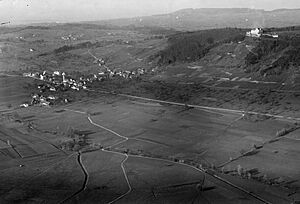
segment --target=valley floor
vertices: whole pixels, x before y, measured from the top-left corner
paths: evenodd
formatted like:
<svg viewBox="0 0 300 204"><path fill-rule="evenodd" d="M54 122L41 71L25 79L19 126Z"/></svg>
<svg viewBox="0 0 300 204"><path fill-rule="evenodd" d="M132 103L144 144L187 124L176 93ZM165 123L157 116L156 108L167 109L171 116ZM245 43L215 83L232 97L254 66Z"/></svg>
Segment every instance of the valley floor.
<svg viewBox="0 0 300 204"><path fill-rule="evenodd" d="M189 109L183 107L104 94L96 98L63 106L47 108L43 107L32 107L1 112L1 186L0 199L1 203L23 202L38 203L42 202L57 203L190 203L289 203L299 198L299 166L298 162L299 142L296 131L273 141L277 131L294 123L288 121L269 119L258 122L251 122L237 113L197 108ZM78 152L62 148L60 144L73 138L69 133L75 130L85 135L87 145ZM245 154L255 146L262 146L250 154ZM250 180L245 172L252 172Z"/></svg>

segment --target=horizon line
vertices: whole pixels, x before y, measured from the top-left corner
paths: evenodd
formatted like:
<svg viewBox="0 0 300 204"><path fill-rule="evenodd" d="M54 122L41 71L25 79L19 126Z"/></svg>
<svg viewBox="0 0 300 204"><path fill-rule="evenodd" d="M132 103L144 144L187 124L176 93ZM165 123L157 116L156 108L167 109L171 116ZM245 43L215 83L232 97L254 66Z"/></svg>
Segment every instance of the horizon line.
<svg viewBox="0 0 300 204"><path fill-rule="evenodd" d="M0 26L1 27L20 26L36 24L58 24L77 23L91 22L102 21L118 20L123 19L132 19L136 18L147 17L163 15L171 14L182 10L186 10L190 9L194 10L207 9L240 9L257 10L261 11L270 12L281 10L300 10L300 8L280 8L269 10L261 8L238 7L199 7L197 8L188 7L180 9L167 13L161 13L146 15L135 16L129 17L108 18L99 19L81 20L76 21L68 20L45 20L26 20L22 22L13 23L12 21L7 21L10 23L5 25Z"/></svg>

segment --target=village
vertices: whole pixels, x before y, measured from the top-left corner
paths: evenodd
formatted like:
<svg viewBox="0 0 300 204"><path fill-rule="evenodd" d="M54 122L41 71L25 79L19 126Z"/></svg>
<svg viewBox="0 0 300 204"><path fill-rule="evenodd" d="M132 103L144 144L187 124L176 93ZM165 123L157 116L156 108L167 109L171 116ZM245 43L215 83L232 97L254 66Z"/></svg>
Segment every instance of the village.
<svg viewBox="0 0 300 204"><path fill-rule="evenodd" d="M37 89L38 87L39 93L34 93L31 95L32 99L30 103L24 103L19 106L25 108L32 106L48 106L53 105L57 102L60 101L64 103L68 103L71 101L67 98L62 98L58 96L58 93L69 90L77 91L84 90L88 90L89 85L96 81L100 82L105 80L109 80L117 78L121 78L129 80L139 77L142 75L146 74L146 70L143 68L139 68L134 71L129 71L125 70L117 69L112 70L105 66L96 74L92 74L85 76L74 77L69 75L65 72L57 71L49 72L51 71L35 72L23 73L23 77L29 77L46 83L38 84ZM99 62L99 66L102 66L101 62Z"/></svg>

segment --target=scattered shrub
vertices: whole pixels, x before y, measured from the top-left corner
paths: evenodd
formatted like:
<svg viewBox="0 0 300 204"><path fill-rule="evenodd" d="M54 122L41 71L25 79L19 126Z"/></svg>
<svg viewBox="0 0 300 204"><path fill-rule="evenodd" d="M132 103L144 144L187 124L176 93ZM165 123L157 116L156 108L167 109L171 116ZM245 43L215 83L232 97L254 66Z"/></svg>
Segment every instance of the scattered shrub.
<svg viewBox="0 0 300 204"><path fill-rule="evenodd" d="M78 151L84 147L86 147L88 144L86 138L88 134L92 134L91 133L90 131L82 131L76 130L71 127L71 128L68 129L66 133L65 133L67 137L71 138L70 140L62 142L60 145L62 149L65 149L69 151Z"/></svg>
<svg viewBox="0 0 300 204"><path fill-rule="evenodd" d="M293 126L291 127L284 128L282 129L277 131L276 133L276 137L281 137L286 135L289 134L289 133L294 131L300 127L296 126Z"/></svg>
<svg viewBox="0 0 300 204"><path fill-rule="evenodd" d="M238 165L237 168L237 172L239 176L242 176L244 172L243 167L242 169L241 165Z"/></svg>

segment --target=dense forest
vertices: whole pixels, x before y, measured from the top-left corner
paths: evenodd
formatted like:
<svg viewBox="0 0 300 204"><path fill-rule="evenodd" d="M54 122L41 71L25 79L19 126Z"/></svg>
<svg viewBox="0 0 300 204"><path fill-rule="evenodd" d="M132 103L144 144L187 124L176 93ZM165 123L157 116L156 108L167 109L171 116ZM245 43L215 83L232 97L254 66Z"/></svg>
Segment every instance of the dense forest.
<svg viewBox="0 0 300 204"><path fill-rule="evenodd" d="M158 53L154 58L159 58L158 63L161 65L174 63L178 61L180 62L187 61L193 61L199 59L203 57L208 53L210 49L220 44L228 42L236 42L241 41L245 38L245 34L246 30L242 29L234 28L225 28L223 29L218 29L206 30L194 32L187 32L176 34L169 36L168 40L168 44L167 48Z"/></svg>
<svg viewBox="0 0 300 204"><path fill-rule="evenodd" d="M257 46L246 56L245 60L247 66L251 66L252 71L259 71L263 74L272 70L273 74L281 74L285 70L286 70L291 66L300 66L300 54L299 56L300 48L300 38L296 36L283 36L278 39L272 39L262 38L259 42ZM268 59L272 59L272 63L267 66L267 68L261 69L261 64L264 64Z"/></svg>

